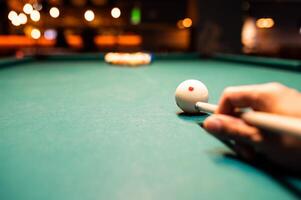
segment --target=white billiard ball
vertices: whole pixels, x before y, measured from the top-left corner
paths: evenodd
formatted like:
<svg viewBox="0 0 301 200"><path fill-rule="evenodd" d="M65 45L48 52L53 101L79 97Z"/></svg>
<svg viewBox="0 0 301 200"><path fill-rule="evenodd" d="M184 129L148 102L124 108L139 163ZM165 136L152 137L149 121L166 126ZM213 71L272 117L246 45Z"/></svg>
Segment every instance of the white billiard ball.
<svg viewBox="0 0 301 200"><path fill-rule="evenodd" d="M208 101L208 90L206 86L200 81L196 80L187 80L183 82L176 88L175 95L176 104L186 113L190 113L191 114L200 112L195 108L196 103L199 102L203 102L207 103Z"/></svg>

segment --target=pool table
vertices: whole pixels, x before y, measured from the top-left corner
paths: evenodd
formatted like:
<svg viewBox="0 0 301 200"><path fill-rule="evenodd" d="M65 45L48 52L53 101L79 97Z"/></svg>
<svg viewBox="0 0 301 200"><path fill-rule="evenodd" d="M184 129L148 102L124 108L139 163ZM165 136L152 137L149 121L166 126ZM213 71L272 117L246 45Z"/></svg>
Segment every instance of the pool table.
<svg viewBox="0 0 301 200"><path fill-rule="evenodd" d="M9 58L0 61L0 199L7 200L57 200L62 199L66 200L127 199L133 200L164 199L187 199L191 200L208 199L297 199L301 197L301 182L299 178L272 172L247 163L237 158L234 153L222 143L204 131L196 122L207 116L187 116L181 113L174 102L174 91L179 83L187 79L200 79L208 86L210 103L217 103L221 93L226 86L262 83L276 81L301 90L300 62L231 55L217 55L210 58L201 58L195 54L178 54L154 55L153 64L134 68L109 65L104 62L102 55L83 54L83 55L48 56L41 59L26 57L22 59Z"/></svg>

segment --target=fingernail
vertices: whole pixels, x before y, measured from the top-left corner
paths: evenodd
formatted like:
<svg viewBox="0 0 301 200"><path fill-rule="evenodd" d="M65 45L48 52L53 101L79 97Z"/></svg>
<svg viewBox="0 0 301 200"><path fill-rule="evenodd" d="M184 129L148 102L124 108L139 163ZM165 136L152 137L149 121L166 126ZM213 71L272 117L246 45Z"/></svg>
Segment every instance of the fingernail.
<svg viewBox="0 0 301 200"><path fill-rule="evenodd" d="M206 128L209 132L218 133L222 131L222 123L219 119L213 118L208 118L206 122Z"/></svg>

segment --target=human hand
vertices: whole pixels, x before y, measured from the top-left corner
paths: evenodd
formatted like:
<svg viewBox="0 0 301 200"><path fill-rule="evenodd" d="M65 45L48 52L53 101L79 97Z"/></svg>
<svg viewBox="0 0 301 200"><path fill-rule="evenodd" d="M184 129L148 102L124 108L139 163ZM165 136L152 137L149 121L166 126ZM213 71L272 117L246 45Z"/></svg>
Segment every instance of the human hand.
<svg viewBox="0 0 301 200"><path fill-rule="evenodd" d="M228 144L231 144L231 148L242 157L249 160L256 158L257 155L261 154L269 160L277 164L290 169L299 170L301 169L301 140L298 138L283 134L279 135L260 130L258 128L251 126L235 116L237 108L251 108L256 111L260 111L288 116L301 118L301 94L297 91L277 83L267 83L269 84L230 87L225 90L222 96L217 110L215 114L209 117L204 121L203 126L205 129L219 139Z"/></svg>

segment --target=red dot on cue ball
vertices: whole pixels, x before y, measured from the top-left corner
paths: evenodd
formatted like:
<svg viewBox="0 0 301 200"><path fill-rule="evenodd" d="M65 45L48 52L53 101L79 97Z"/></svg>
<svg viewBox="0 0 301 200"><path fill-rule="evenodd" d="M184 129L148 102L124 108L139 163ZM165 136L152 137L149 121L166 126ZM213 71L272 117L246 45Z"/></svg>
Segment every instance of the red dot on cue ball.
<svg viewBox="0 0 301 200"><path fill-rule="evenodd" d="M194 88L190 86L188 89L189 91L193 91L194 89Z"/></svg>

